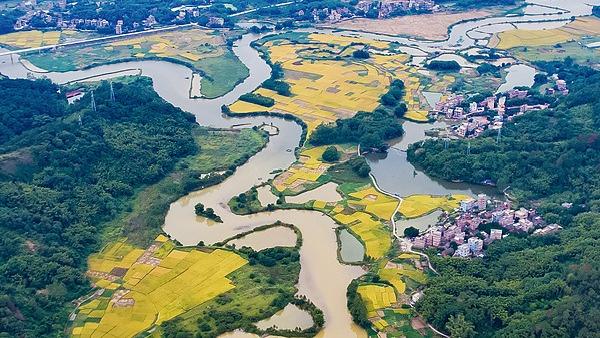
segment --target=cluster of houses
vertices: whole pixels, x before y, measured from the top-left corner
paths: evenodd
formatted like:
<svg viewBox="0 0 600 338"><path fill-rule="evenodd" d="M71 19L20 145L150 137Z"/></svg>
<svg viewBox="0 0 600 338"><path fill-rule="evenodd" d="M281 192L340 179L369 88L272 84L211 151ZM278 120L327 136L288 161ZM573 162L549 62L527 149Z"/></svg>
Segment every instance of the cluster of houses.
<svg viewBox="0 0 600 338"><path fill-rule="evenodd" d="M429 12L438 10L440 7L432 0L360 0L353 8L349 7L344 7L332 9L328 8L318 9L313 9L310 13L314 22L327 22L331 23L340 21L343 19L359 16L365 16L381 18L387 18L398 14L412 11L415 12ZM303 17L307 14L303 9L296 13L298 17Z"/></svg>
<svg viewBox="0 0 600 338"><path fill-rule="evenodd" d="M19 30L27 29L32 27L32 21L43 22L45 27L54 27L62 29L112 30L114 29L114 34L122 34L128 30L148 29L158 24L156 19L152 14L140 22L130 22L127 28L123 20L118 20L115 22L111 22L103 18L85 19L77 18L63 19L63 14L69 5L66 0L46 1L39 3L35 0L28 0L21 3L18 7L25 13L15 22L14 29ZM205 5L193 6L181 6L170 10L177 13L174 21L192 20L201 16L201 9L210 7L210 4ZM220 17L208 17L208 27L223 27L224 23L224 19Z"/></svg>
<svg viewBox="0 0 600 338"><path fill-rule="evenodd" d="M465 97L462 95L454 95L437 103L431 114L437 115L441 115L448 120L461 122L449 127L450 134L460 138L473 138L477 137L487 130L498 130L502 128L504 123L512 121L516 117L522 115L530 111L543 110L549 108L549 104L524 104L513 106L507 106L507 100L519 99L523 100L531 96L527 90L512 89L500 96L490 96L479 102L473 102L469 103L468 108L464 108ZM555 78L555 86L546 89L546 95L552 95L559 93L566 96L569 92L566 81Z"/></svg>
<svg viewBox="0 0 600 338"><path fill-rule="evenodd" d="M484 253L484 247L494 241L499 240L510 233L532 233L536 235L546 235L562 229L558 224L547 224L536 212L536 210L521 208L517 210L511 208L511 202L496 201L492 200L485 194L480 194L477 198L462 201L458 210L451 215L444 214L441 222L427 230L424 234L412 239L412 247L416 249L435 248L441 250L443 255L452 255L456 257L481 257ZM487 225L492 228L489 233L479 230L481 225Z"/></svg>
<svg viewBox="0 0 600 338"><path fill-rule="evenodd" d="M39 22L43 22L45 27L54 27L62 29L89 29L93 30L114 29L115 34L121 34L125 32L124 20L118 20L112 23L107 20L102 18L88 19L74 18L67 20L63 19L62 11L66 10L67 4L66 0L46 1L38 4L36 0L28 0L21 3L19 7L24 13L15 23L13 29L20 30L31 28L33 19ZM131 23L131 29L136 30L142 28L150 28L157 24L157 19L152 15L150 15L140 23L136 22ZM57 8L61 10L53 10Z"/></svg>
<svg viewBox="0 0 600 338"><path fill-rule="evenodd" d="M433 0L383 0L379 1L369 0L362 0L357 3L356 8L357 9L365 13L372 11L373 9L377 10L378 18L386 18L392 16L396 13L401 12L416 11L420 12L425 11L433 11L439 8Z"/></svg>

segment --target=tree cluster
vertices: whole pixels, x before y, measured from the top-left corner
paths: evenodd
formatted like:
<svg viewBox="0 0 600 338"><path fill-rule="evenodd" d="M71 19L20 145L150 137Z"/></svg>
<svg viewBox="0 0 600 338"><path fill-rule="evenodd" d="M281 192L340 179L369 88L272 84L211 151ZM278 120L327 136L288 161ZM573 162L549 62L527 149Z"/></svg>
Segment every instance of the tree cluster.
<svg viewBox="0 0 600 338"><path fill-rule="evenodd" d="M275 104L275 100L272 98L268 97L255 93L248 93L241 95L239 99L243 101L259 105L266 107L271 107Z"/></svg>
<svg viewBox="0 0 600 338"><path fill-rule="evenodd" d="M364 150L368 150L373 149L381 152L387 148L385 141L402 135L403 131L402 127L398 122L396 118L384 111L377 110L371 113L367 112L360 112L353 117L346 119L339 119L333 124L322 125L318 126L311 136L310 143L316 146L320 145L350 143L359 143Z"/></svg>

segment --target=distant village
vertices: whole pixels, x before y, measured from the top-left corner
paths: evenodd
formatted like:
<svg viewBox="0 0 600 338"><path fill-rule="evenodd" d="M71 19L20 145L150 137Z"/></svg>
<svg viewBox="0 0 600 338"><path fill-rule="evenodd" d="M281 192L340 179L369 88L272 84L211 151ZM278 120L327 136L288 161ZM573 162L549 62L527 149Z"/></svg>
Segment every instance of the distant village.
<svg viewBox="0 0 600 338"><path fill-rule="evenodd" d="M435 248L441 251L442 255L466 258L471 257L482 257L484 253L484 248L491 243L502 239L510 234L521 233L536 235L547 235L558 231L563 228L557 224L547 224L537 213L535 209L527 209L523 208L513 209L510 202L494 200L484 194L480 194L476 199L469 199L461 202L458 210L451 214L445 213L440 216L440 221L421 235L411 239L413 249ZM482 230L482 228L489 228L489 233Z"/></svg>
<svg viewBox="0 0 600 338"><path fill-rule="evenodd" d="M76 2L68 3L67 0L46 1L38 3L37 0L26 0L19 4L19 9L26 13L15 22L14 28L16 31L34 28L49 28L72 29L95 30L102 31L106 33L122 34L128 31L137 31L143 29L149 29L158 24L157 20L152 14L139 22L125 22L121 19L112 22L104 18L85 19L77 18L64 19L64 13L68 13L70 6L76 5ZM212 0L206 0L204 5L190 6L181 6L170 9L173 14L173 23L193 21L202 15L202 9L210 8ZM208 16L206 26L213 27L223 27L225 21L223 17Z"/></svg>
<svg viewBox="0 0 600 338"><path fill-rule="evenodd" d="M433 12L439 10L440 6L435 4L434 0L382 0L378 1L374 0L361 0L352 8L338 8L332 9L326 8L319 10L315 9L310 13L312 16L312 21L319 23L325 22L332 23L338 22L343 19L347 19L355 17L366 17L382 19L409 13L414 13ZM302 17L307 14L302 10L297 13L297 17Z"/></svg>
<svg viewBox="0 0 600 338"><path fill-rule="evenodd" d="M16 21L14 27L15 31L36 28L50 28L96 30L105 33L122 34L126 32L152 28L159 23L152 14L140 22L126 22L122 19L111 22L106 18L67 18L70 9L77 3L64 0L46 1L38 3L37 0L25 0L19 4L19 9L25 13ZM344 19L356 17L384 18L411 13L419 13L437 11L441 7L432 0L361 0L356 5L347 7L314 9L309 13L305 10L299 10L296 14L297 19L308 20L319 23L340 21ZM209 27L222 27L226 24L223 16L210 16L210 9L213 4L213 0L205 0L196 5L187 5L170 8L173 15L172 23L195 22L206 15L202 24ZM224 3L224 7L233 12L237 11L235 5Z"/></svg>
<svg viewBox="0 0 600 338"><path fill-rule="evenodd" d="M466 105L464 95L453 95L448 98L437 103L435 107L431 112L432 116L441 117L454 122L448 129L450 136L461 138L474 138L479 136L487 130L500 130L506 122L510 122L516 117L531 111L542 110L549 108L548 103L531 105L525 103L508 107L506 103L515 100L519 102L531 97L529 90L512 89L500 95L490 96L479 102L472 102L468 103L468 108L463 107ZM554 86L545 89L544 94L549 96L556 95L567 95L569 91L566 81L559 79L557 75L551 76Z"/></svg>

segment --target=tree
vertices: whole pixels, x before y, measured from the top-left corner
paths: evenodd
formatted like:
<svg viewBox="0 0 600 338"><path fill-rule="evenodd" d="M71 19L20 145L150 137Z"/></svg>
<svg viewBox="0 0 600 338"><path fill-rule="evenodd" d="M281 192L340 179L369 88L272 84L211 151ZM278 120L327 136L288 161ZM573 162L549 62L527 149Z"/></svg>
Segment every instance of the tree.
<svg viewBox="0 0 600 338"><path fill-rule="evenodd" d="M357 50L352 53L352 54L354 58L363 59L368 59L370 56L369 52L367 50L361 49L362 50Z"/></svg>
<svg viewBox="0 0 600 338"><path fill-rule="evenodd" d="M450 333L451 337L456 338L469 338L474 337L476 333L474 327L472 323L468 322L462 314L455 315L451 315L447 323L446 327Z"/></svg>
<svg viewBox="0 0 600 338"><path fill-rule="evenodd" d="M408 110L408 108L406 104L404 103L400 103L394 110L394 114L399 118L405 117L404 116Z"/></svg>
<svg viewBox="0 0 600 338"><path fill-rule="evenodd" d="M201 215L205 212L205 208L203 204L201 203L199 203L195 205L195 211L196 215Z"/></svg>
<svg viewBox="0 0 600 338"><path fill-rule="evenodd" d="M393 95L390 93L385 93L381 98L381 102L383 105L392 107L396 105L398 103L398 99Z"/></svg>
<svg viewBox="0 0 600 338"><path fill-rule="evenodd" d="M340 156L339 152L335 146L329 146L324 152L322 156L322 159L327 162L335 162L339 160Z"/></svg>
<svg viewBox="0 0 600 338"><path fill-rule="evenodd" d="M419 231L419 230L411 226L411 227L406 228L404 231L404 236L409 238L413 238L418 236L420 232Z"/></svg>
<svg viewBox="0 0 600 338"><path fill-rule="evenodd" d="M534 82L536 85L540 85L544 84L548 82L548 79L546 75L541 73L537 73L539 74L535 74L534 78Z"/></svg>

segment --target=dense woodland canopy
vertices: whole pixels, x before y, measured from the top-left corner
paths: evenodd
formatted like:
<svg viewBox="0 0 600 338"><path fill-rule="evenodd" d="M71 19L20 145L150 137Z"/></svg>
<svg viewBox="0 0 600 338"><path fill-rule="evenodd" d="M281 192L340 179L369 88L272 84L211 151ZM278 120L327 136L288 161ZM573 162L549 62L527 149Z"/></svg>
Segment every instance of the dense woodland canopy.
<svg viewBox="0 0 600 338"><path fill-rule="evenodd" d="M528 113L502 128L501 142L496 143L495 134L489 134L471 141L470 155L466 155L467 141L453 141L446 150L442 141L428 141L422 145L413 145L409 150L409 158L431 175L474 182L491 179L497 182L500 188L511 186L509 191L519 202L536 204L548 222L559 222L565 229L556 234L542 237L531 236L527 237L511 236L492 245L482 260L445 259L434 256L434 265L442 275L433 278L417 308L437 328L453 331L454 336L505 337L593 337L600 332L598 304L600 300L600 121L600 72L575 65L568 61L564 63L541 63L537 65L549 74L558 74L570 84L571 94L563 98L555 109ZM464 329L474 325L474 333L470 334ZM574 203L571 208L563 207L564 202Z"/></svg>
<svg viewBox="0 0 600 338"><path fill-rule="evenodd" d="M0 80L0 120L3 127L0 131L0 264L0 336L55 336L63 329L67 319L66 303L89 290L89 285L83 273L88 255L98 248L98 239L104 223L124 211L127 199L141 186L157 181L172 170L176 160L195 152L197 148L192 137L193 117L165 102L155 93L147 79L141 79L129 84L114 83L116 102L110 102L108 84L104 83L95 92L97 112L91 110L88 96L72 106L67 106L64 96L57 92L58 88L47 81Z"/></svg>
<svg viewBox="0 0 600 338"><path fill-rule="evenodd" d="M310 143L317 146L322 145L348 143L359 143L366 151L370 148L384 151L387 146L385 141L403 135L403 128L395 117L383 110L375 110L373 113L361 112L350 118L337 120L336 123L318 126L311 136Z"/></svg>

